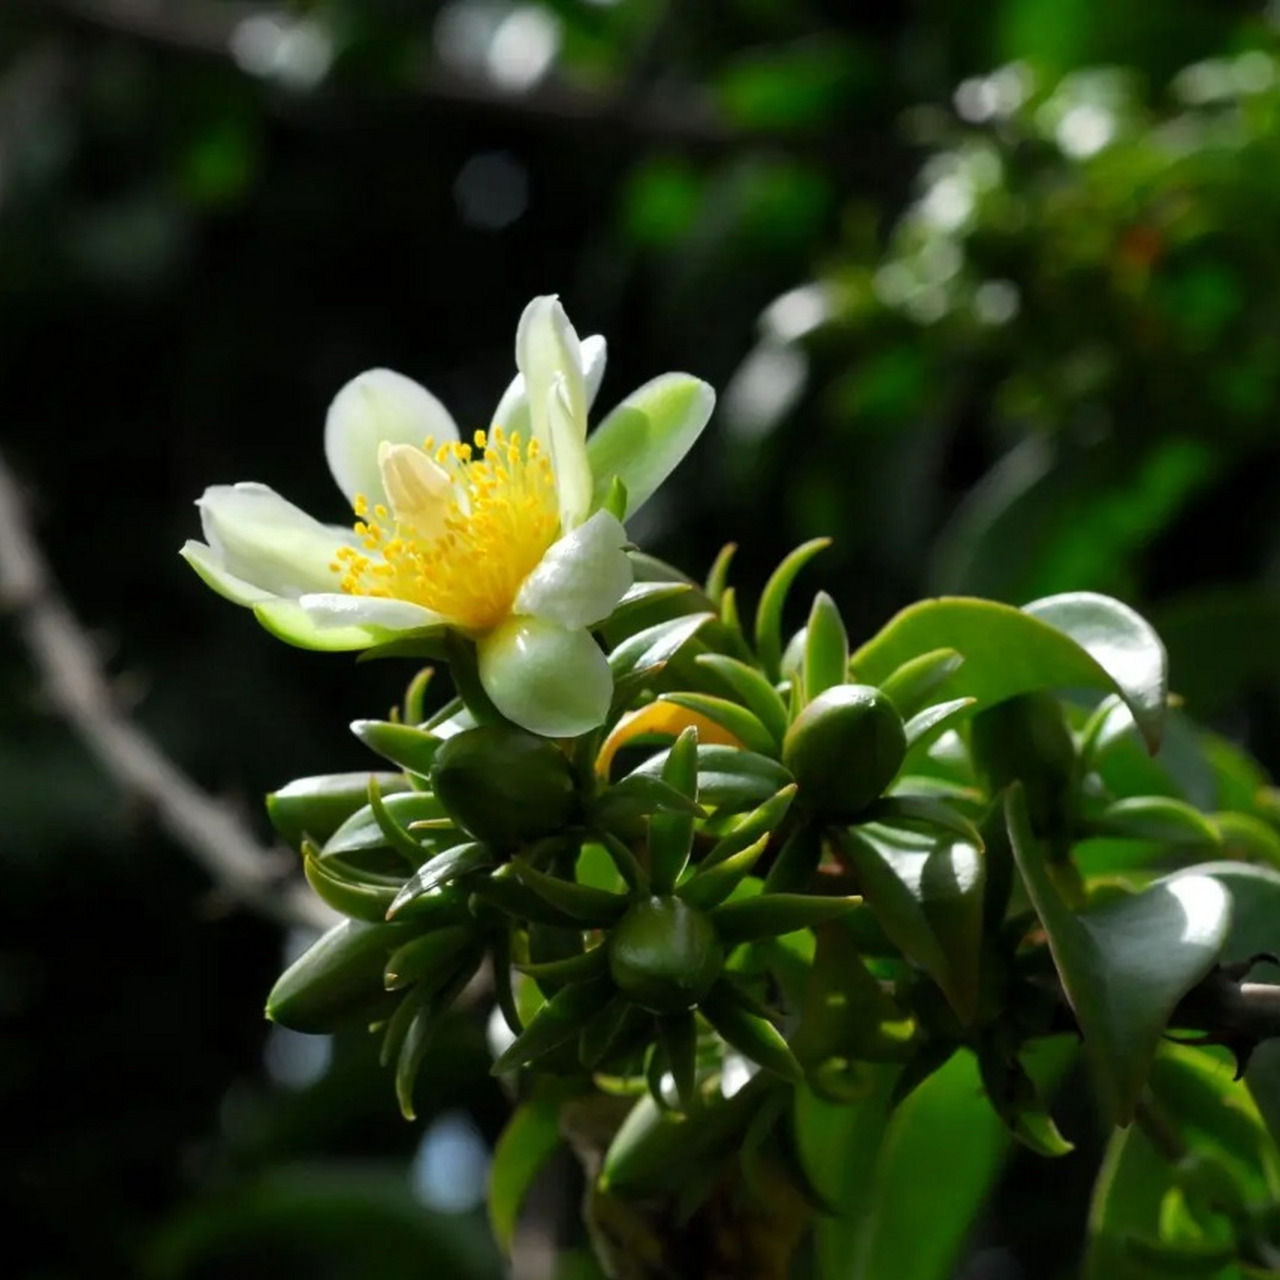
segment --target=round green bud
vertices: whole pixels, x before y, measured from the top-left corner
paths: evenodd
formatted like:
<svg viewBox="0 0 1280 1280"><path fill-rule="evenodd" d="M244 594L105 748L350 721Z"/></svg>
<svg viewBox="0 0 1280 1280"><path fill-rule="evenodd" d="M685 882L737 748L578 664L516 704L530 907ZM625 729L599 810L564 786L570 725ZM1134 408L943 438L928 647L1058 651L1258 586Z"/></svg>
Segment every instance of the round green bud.
<svg viewBox="0 0 1280 1280"><path fill-rule="evenodd" d="M654 897L637 903L623 917L608 939L610 972L619 990L634 1002L656 1013L675 1013L689 1009L708 993L723 969L724 951L709 917L674 896Z"/></svg>
<svg viewBox="0 0 1280 1280"><path fill-rule="evenodd" d="M787 731L783 746L783 761L799 784L799 797L811 810L823 816L843 820L854 819L880 796L896 775L908 750L903 720L889 697L876 687L850 684L831 687L814 698L802 711Z"/></svg>
<svg viewBox="0 0 1280 1280"><path fill-rule="evenodd" d="M482 726L456 734L445 741L436 752L430 768L430 783L452 819L475 839L498 849L511 849L558 832L574 818L577 808L576 788L570 763L556 744L512 726Z"/></svg>

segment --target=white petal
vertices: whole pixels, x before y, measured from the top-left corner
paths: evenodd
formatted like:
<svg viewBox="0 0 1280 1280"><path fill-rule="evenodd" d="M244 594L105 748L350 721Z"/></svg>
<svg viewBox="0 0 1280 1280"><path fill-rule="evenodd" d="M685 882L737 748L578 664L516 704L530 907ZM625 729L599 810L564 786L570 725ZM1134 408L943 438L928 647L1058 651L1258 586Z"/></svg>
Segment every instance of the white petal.
<svg viewBox="0 0 1280 1280"><path fill-rule="evenodd" d="M500 426L509 434L519 432L524 439L530 438L530 414L524 376L518 373L505 391L492 417L492 425ZM605 371L607 358L607 345L603 335L591 335L581 340L580 345L586 394L586 404L589 411L596 400Z"/></svg>
<svg viewBox="0 0 1280 1280"><path fill-rule="evenodd" d="M273 594L246 581L228 572L216 552L204 544L193 540L188 540L179 553L210 588L232 602L242 606L250 606L280 598Z"/></svg>
<svg viewBox="0 0 1280 1280"><path fill-rule="evenodd" d="M389 631L403 631L439 624L445 621L438 613L408 601L384 597L359 596L336 592L303 595L299 601L302 611L321 629L332 627L371 627Z"/></svg>
<svg viewBox="0 0 1280 1280"><path fill-rule="evenodd" d="M514 614L535 616L571 629L585 628L607 617L633 582L632 564L625 553L626 533L619 521L609 512L598 511L586 522L554 543L522 584L513 607Z"/></svg>
<svg viewBox="0 0 1280 1280"><path fill-rule="evenodd" d="M657 377L631 394L608 415L592 435L587 446L595 487L593 502L603 502L615 474L624 483L628 496L628 516L638 510L674 469L697 440L708 421L715 404L715 393L709 385L687 374L671 373Z"/></svg>
<svg viewBox="0 0 1280 1280"><path fill-rule="evenodd" d="M534 299L525 309L519 321L516 340L516 362L525 380L530 412L531 435L550 451L553 444L547 408L550 394L558 379L563 378L570 420L579 425L583 438L586 432L586 399L582 352L578 338L556 296L542 296Z"/></svg>
<svg viewBox="0 0 1280 1280"><path fill-rule="evenodd" d="M324 443L326 458L334 478L350 503L361 493L372 503L387 501L378 467L378 448L383 441L420 446L430 437L438 444L459 440L458 428L447 410L436 397L412 379L388 369L373 369L359 375L344 386L331 403L326 419Z"/></svg>
<svg viewBox="0 0 1280 1280"><path fill-rule="evenodd" d="M261 625L274 636L288 643L304 649L333 652L364 649L393 638L393 634L376 628L357 626L319 626L311 619L298 602L290 600L272 600L254 606L254 613Z"/></svg>
<svg viewBox="0 0 1280 1280"><path fill-rule="evenodd" d="M549 737L575 737L604 723L612 696L612 678L607 659L587 631L562 628L540 619L515 617L508 620L478 642L479 677L486 692L502 715L534 733Z"/></svg>
<svg viewBox="0 0 1280 1280"><path fill-rule="evenodd" d="M411 526L417 535L425 540L433 539L443 534L453 489L451 474L417 447L383 441L379 447L378 460L383 487L397 520L403 524Z"/></svg>
<svg viewBox="0 0 1280 1280"><path fill-rule="evenodd" d="M198 501L204 533L214 557L229 574L273 596L296 597L309 591L330 590L338 585L339 576L331 566L339 546L356 544L353 531L322 524L263 484L251 483L209 487Z"/></svg>
<svg viewBox="0 0 1280 1280"><path fill-rule="evenodd" d="M584 435L573 418L564 380L558 378L549 395L547 416L550 428L552 460L562 530L570 530L582 523L591 507L593 483L592 473Z"/></svg>

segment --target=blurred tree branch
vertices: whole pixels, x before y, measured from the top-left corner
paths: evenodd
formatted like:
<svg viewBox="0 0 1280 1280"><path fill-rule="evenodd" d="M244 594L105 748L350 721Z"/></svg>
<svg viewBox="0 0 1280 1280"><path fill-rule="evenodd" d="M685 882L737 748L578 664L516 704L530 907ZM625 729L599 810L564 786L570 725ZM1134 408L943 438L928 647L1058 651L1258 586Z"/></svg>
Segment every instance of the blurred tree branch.
<svg viewBox="0 0 1280 1280"><path fill-rule="evenodd" d="M887 166L894 173L902 169L902 159L886 152L883 132L842 125L829 136L761 132L736 128L716 107L708 94L691 85L644 86L634 77L616 91L588 90L551 77L530 88L511 89L483 75L463 73L435 63L420 69L408 94L417 105L432 109L465 110L511 124L534 123L638 146L674 146L686 152L715 156L755 146L841 166L846 172L883 183ZM159 50L230 62L235 33L248 20L268 18L294 22L296 16L277 6L209 0L20 0L32 11L84 35L120 35ZM340 102L344 110L377 102L378 95L346 84L327 82L317 91L293 96L292 108L324 110Z"/></svg>
<svg viewBox="0 0 1280 1280"><path fill-rule="evenodd" d="M27 524L17 481L0 455L0 607L9 612L54 705L123 790L146 803L165 831L194 857L223 892L284 924L324 929L333 918L303 883L288 880L293 860L260 844L246 825L222 802L204 792L140 729L119 710L90 639L63 598Z"/></svg>

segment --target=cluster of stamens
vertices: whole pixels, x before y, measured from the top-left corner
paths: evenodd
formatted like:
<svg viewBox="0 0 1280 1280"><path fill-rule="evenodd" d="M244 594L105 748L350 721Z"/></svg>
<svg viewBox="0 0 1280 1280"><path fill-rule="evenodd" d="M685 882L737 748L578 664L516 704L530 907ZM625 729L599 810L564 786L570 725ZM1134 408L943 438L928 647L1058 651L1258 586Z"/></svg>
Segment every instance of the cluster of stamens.
<svg viewBox="0 0 1280 1280"><path fill-rule="evenodd" d="M371 505L363 494L355 497L356 533L363 548L339 548L332 569L341 576L341 589L348 594L399 599L425 606L465 629L480 632L499 624L508 614L521 584L559 534L558 506L553 467L536 440L524 441L519 433L507 434L497 427L474 433L474 443L425 441L421 454L408 460L426 481L399 493L388 483L391 503Z"/></svg>

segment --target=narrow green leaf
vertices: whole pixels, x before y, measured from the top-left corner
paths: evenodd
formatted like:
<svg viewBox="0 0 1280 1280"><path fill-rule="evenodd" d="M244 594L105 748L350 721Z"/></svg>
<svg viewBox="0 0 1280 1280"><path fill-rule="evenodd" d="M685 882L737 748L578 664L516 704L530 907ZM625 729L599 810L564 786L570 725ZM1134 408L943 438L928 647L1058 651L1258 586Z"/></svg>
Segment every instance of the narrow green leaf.
<svg viewBox="0 0 1280 1280"><path fill-rule="evenodd" d="M729 945L761 938L778 936L801 929L810 928L841 915L860 904L859 897L828 897L806 894L770 892L726 903L710 912L721 940Z"/></svg>
<svg viewBox="0 0 1280 1280"><path fill-rule="evenodd" d="M484 955L478 950L459 965L452 977L442 986L436 989L429 999L419 1007L408 1027L398 1053L395 1072L395 1089L402 1116L410 1122L416 1118L413 1100L413 1090L421 1065L432 1045L435 1033L456 998L475 974Z"/></svg>
<svg viewBox="0 0 1280 1280"><path fill-rule="evenodd" d="M753 712L731 701L708 694L692 692L663 693L660 699L698 712L730 732L748 749L767 755L777 750L777 742Z"/></svg>
<svg viewBox="0 0 1280 1280"><path fill-rule="evenodd" d="M847 678L849 659L848 635L837 604L827 592L819 591L815 596L806 627L802 682L806 701L810 701L829 688L845 682Z"/></svg>
<svg viewBox="0 0 1280 1280"><path fill-rule="evenodd" d="M446 850L434 856L407 880L388 910L388 916L395 917L416 899L435 890L441 886L471 872L493 866L492 854L483 844L463 843Z"/></svg>
<svg viewBox="0 0 1280 1280"><path fill-rule="evenodd" d="M905 724L906 739L909 750L935 731L955 720L964 712L975 705L975 699L968 697L961 697L927 707L914 715Z"/></svg>
<svg viewBox="0 0 1280 1280"><path fill-rule="evenodd" d="M384 982L387 990L399 990L419 982L426 982L434 988L446 978L449 964L475 936L473 929L465 925L456 925L430 931L412 939L398 947L389 958L384 969Z"/></svg>
<svg viewBox="0 0 1280 1280"><path fill-rule="evenodd" d="M351 723L351 731L370 749L404 769L422 776L427 774L435 754L443 740L426 731L411 725L372 719L361 719Z"/></svg>
<svg viewBox="0 0 1280 1280"><path fill-rule="evenodd" d="M710 570L703 589L707 597L718 607L728 583L728 575L731 563L737 550L737 543L726 543L717 555Z"/></svg>
<svg viewBox="0 0 1280 1280"><path fill-rule="evenodd" d="M411 867L418 868L429 855L429 850L400 825L391 811L383 801L375 778L371 778L369 785L369 803L374 819L388 846L403 856Z"/></svg>
<svg viewBox="0 0 1280 1280"><path fill-rule="evenodd" d="M1060 895L1032 832L1019 786L1007 793L1006 814L1015 860L1047 935L1059 977L1079 1023L1116 1123L1130 1122L1159 1039L1178 1001L1211 969L1221 950L1230 923L1231 897L1218 881L1207 875L1183 875L1161 880L1140 894L1118 898L1086 913L1073 913Z"/></svg>
<svg viewBox="0 0 1280 1280"><path fill-rule="evenodd" d="M321 856L341 855L388 847L388 841L379 824L372 807L366 802L345 820L323 845ZM383 808L399 826L406 827L412 821L446 817L443 807L434 795L428 792L405 791L381 796ZM369 774L365 774L365 798L367 802Z"/></svg>
<svg viewBox="0 0 1280 1280"><path fill-rule="evenodd" d="M689 813L655 813L649 821L649 874L653 893L660 895L670 894L688 862L691 851L694 832L694 819ZM663 766L662 779L667 785L693 802L697 803L697 756L698 736L696 728L690 727L683 730L667 753Z"/></svg>
<svg viewBox="0 0 1280 1280"><path fill-rule="evenodd" d="M695 873L679 890L679 896L689 905L704 911L708 911L724 902L743 881L768 846L770 836L767 832L751 845L711 865L700 864Z"/></svg>
<svg viewBox="0 0 1280 1280"><path fill-rule="evenodd" d="M865 825L840 834L842 855L884 932L906 957L923 969L942 990L962 1024L969 1025L976 1014L980 982L986 868L978 845L941 834L927 836Z"/></svg>
<svg viewBox="0 0 1280 1280"><path fill-rule="evenodd" d="M688 1112L697 1102L697 1028L693 1013L685 1013L659 1018L657 1028L660 1041L665 1051L665 1056L675 1084L676 1092L682 1108Z"/></svg>
<svg viewBox="0 0 1280 1280"><path fill-rule="evenodd" d="M1106 807L1091 825L1106 834L1158 841L1166 844L1190 846L1211 850L1220 845L1220 835L1214 824L1191 805L1173 798L1157 796L1132 796L1117 801Z"/></svg>
<svg viewBox="0 0 1280 1280"><path fill-rule="evenodd" d="M726 655L715 653L699 654L696 661L699 666L705 666L721 678L763 725L771 737L774 751L781 743L789 723L788 708L782 697L761 672L751 665Z"/></svg>
<svg viewBox="0 0 1280 1280"><path fill-rule="evenodd" d="M601 977L608 971L607 947L595 946L583 952L561 959L537 963L526 963L515 966L519 971L528 975L541 983L545 981L557 984L579 982Z"/></svg>
<svg viewBox="0 0 1280 1280"><path fill-rule="evenodd" d="M334 868L335 860L323 861L313 854L304 857L304 872L311 887L324 902L346 916L372 923L381 923L386 919L388 910L397 895L397 886L386 884L374 884L336 874Z"/></svg>
<svg viewBox="0 0 1280 1280"><path fill-rule="evenodd" d="M769 836L778 830L796 795L797 787L792 784L783 788L757 808L740 819L721 837L699 864L699 871L706 871L735 856L761 836Z"/></svg>
<svg viewBox="0 0 1280 1280"><path fill-rule="evenodd" d="M785 605L791 586L799 572L816 554L830 545L831 538L818 538L804 543L783 559L767 582L758 605L754 630L756 649L765 673L771 681L776 682L781 679L782 639L782 622Z"/></svg>
<svg viewBox="0 0 1280 1280"><path fill-rule="evenodd" d="M366 807L370 778L375 777L384 795L409 790L409 782L400 774L362 771L308 777L296 780L266 796L266 806L269 818L277 833L294 849L300 849L303 838L308 837L322 845L356 812Z"/></svg>
<svg viewBox="0 0 1280 1280"><path fill-rule="evenodd" d="M893 702L904 719L909 719L927 706L934 693L963 664L964 656L954 649L943 648L924 653L907 661L879 682L881 689ZM851 675L860 681L864 678L860 669L851 663Z"/></svg>
<svg viewBox="0 0 1280 1280"><path fill-rule="evenodd" d="M721 979L699 1005L700 1012L725 1041L762 1067L793 1082L803 1081L804 1073L781 1034L771 1022L755 1013L739 996L729 980Z"/></svg>
<svg viewBox="0 0 1280 1280"><path fill-rule="evenodd" d="M714 744L697 747L698 803L725 812L733 812L758 806L794 781L788 770L776 761L760 754L735 747ZM657 753L637 769L632 776L660 777L668 752Z"/></svg>
<svg viewBox="0 0 1280 1280"><path fill-rule="evenodd" d="M578 1035L591 1017L607 1004L614 992L613 983L607 979L597 979L589 982L571 984L561 990L539 1010L524 1030L497 1059L492 1068L493 1074L500 1074L517 1066L530 1064Z"/></svg>
<svg viewBox="0 0 1280 1280"><path fill-rule="evenodd" d="M536 1081L530 1096L513 1111L497 1142L490 1170L487 1204L491 1229L500 1247L510 1254L522 1206L537 1175L561 1143L560 1118L563 1105L574 1086L548 1078L541 1078Z"/></svg>
<svg viewBox="0 0 1280 1280"><path fill-rule="evenodd" d="M715 617L710 613L698 613L677 617L651 626L631 636L616 647L609 655L608 661L615 681L620 681L625 677L641 675L667 663L699 629Z"/></svg>
<svg viewBox="0 0 1280 1280"><path fill-rule="evenodd" d="M522 883L550 905L574 920L595 927L602 927L616 922L625 912L630 902L630 897L582 885L541 872L522 859L515 859L509 865Z"/></svg>
<svg viewBox="0 0 1280 1280"><path fill-rule="evenodd" d="M866 811L865 821L879 823L908 823L946 832L970 843L980 850L984 847L982 837L975 824L948 802L930 796L893 794L878 801Z"/></svg>

